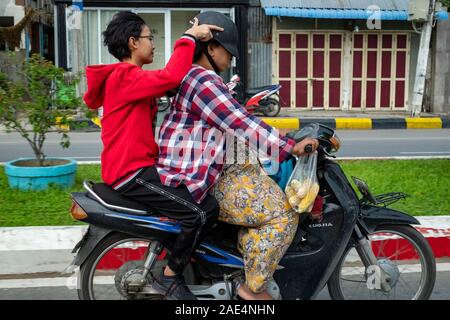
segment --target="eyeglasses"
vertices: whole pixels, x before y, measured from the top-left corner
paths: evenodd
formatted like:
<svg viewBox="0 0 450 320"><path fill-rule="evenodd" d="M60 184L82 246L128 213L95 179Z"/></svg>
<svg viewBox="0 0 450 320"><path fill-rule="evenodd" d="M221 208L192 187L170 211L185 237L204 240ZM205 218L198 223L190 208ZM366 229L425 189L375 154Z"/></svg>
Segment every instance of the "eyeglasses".
<svg viewBox="0 0 450 320"><path fill-rule="evenodd" d="M140 36L137 38L148 38L152 43L154 40L154 36L152 35L149 35L145 36Z"/></svg>

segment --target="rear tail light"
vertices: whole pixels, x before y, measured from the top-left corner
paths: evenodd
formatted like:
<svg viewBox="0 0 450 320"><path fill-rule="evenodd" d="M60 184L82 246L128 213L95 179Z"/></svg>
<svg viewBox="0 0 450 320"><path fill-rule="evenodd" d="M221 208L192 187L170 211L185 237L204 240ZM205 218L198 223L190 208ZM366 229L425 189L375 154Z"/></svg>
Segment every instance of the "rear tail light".
<svg viewBox="0 0 450 320"><path fill-rule="evenodd" d="M70 211L72 217L76 220L82 220L88 217L87 213L73 200L72 205Z"/></svg>

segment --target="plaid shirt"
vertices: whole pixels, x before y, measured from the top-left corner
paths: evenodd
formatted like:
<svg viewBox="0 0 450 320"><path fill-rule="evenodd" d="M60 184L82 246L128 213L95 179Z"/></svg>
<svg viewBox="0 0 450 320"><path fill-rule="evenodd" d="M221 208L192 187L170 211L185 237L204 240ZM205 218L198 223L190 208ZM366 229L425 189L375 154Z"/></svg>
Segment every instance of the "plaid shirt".
<svg viewBox="0 0 450 320"><path fill-rule="evenodd" d="M217 181L222 173L227 149L235 143L226 143L230 137L236 137L240 140L245 142L262 157L275 159L280 163L289 156L296 142L280 135L278 131L265 123L260 119L248 113L231 95L222 78L215 73L198 66L193 66L182 82L179 90L173 101L170 111L165 117L159 132L159 145L160 151L157 166L161 181L166 186L177 187L181 184L186 185L194 200L199 204L206 196L208 191Z"/></svg>

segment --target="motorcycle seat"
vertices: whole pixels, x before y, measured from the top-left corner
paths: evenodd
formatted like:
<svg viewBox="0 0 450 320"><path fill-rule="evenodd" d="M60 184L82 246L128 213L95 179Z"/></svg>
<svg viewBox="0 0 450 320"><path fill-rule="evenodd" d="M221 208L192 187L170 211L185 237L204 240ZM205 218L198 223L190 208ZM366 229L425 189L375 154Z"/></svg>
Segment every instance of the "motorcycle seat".
<svg viewBox="0 0 450 320"><path fill-rule="evenodd" d="M142 204L132 200L122 195L118 192L109 186L104 183L94 183L91 181L84 181L83 185L87 192L89 197L98 202L108 209L115 211L135 214L140 215L150 215L155 214L149 208Z"/></svg>

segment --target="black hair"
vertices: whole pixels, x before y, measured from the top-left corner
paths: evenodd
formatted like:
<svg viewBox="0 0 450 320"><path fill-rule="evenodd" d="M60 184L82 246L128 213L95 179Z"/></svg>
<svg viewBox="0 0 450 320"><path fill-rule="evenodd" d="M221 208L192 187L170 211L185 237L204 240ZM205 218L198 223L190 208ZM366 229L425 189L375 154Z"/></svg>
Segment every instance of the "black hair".
<svg viewBox="0 0 450 320"><path fill-rule="evenodd" d="M131 37L138 39L143 28L146 24L144 20L136 14L129 11L125 11L115 14L114 16L103 33L104 39L104 45L108 47L108 52L121 62L125 58L131 58L131 52L128 46L128 39Z"/></svg>

